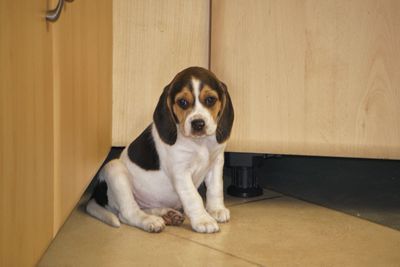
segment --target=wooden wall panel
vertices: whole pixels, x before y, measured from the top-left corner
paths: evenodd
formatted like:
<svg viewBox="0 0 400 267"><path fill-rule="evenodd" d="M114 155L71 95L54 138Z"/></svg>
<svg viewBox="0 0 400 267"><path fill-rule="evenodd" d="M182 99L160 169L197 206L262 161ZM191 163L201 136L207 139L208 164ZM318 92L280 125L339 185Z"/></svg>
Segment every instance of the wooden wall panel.
<svg viewBox="0 0 400 267"><path fill-rule="evenodd" d="M329 0L325 1L311 0L217 0L212 2L211 69L229 86L236 111L236 122L228 150L269 153L382 158L400 158L400 0Z"/></svg>
<svg viewBox="0 0 400 267"><path fill-rule="evenodd" d="M54 206L54 235L56 233L76 204L106 157L111 146L111 140L112 58L112 0L87 0L85 1L76 1L66 4L64 11L58 22L52 25L54 30L54 80L55 162L55 180L54 189L55 193Z"/></svg>
<svg viewBox="0 0 400 267"><path fill-rule="evenodd" d="M114 25L113 60L113 146L124 146L130 143L152 120L153 111L164 86L168 84L176 73L185 68L193 65L208 67L209 33L209 0L155 0L151 1L145 0L136 1L126 0L119 0L113 2L113 21Z"/></svg>
<svg viewBox="0 0 400 267"><path fill-rule="evenodd" d="M23 1L16 1L0 1L0 178L0 266L34 266L50 242L53 232L53 149L52 80L51 33L47 31L46 23L43 16L47 6L47 0Z"/></svg>

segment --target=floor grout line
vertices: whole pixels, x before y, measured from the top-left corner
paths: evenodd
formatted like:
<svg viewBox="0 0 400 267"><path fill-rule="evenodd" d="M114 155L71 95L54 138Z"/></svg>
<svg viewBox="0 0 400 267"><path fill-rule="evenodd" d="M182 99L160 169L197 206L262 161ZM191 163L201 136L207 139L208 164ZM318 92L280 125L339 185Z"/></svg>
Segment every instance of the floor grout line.
<svg viewBox="0 0 400 267"><path fill-rule="evenodd" d="M175 237L191 242L192 242L203 247L208 248L221 253L235 258L246 262L253 265L258 266L266 266L246 259L233 254L229 252L224 251L220 249L212 247L206 244L201 243L195 240L177 235L172 233L166 233L168 234Z"/></svg>
<svg viewBox="0 0 400 267"><path fill-rule="evenodd" d="M228 209L230 207L234 207L244 205L250 203L251 203L257 202L265 200L270 200L285 197L283 196L271 196L273 197L269 197L257 199L244 202L233 204L228 206L227 204Z"/></svg>

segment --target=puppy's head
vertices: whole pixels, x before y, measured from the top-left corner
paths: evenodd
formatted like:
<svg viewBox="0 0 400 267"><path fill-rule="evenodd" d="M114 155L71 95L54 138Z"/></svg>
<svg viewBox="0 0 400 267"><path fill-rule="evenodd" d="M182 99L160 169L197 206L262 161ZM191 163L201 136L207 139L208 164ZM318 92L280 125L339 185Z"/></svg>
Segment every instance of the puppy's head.
<svg viewBox="0 0 400 267"><path fill-rule="evenodd" d="M178 130L184 136L194 138L202 138L208 136L215 135L218 143L222 143L226 141L230 134L234 117L234 113L230 97L225 84L218 80L213 73L203 68L197 67L190 67L177 74L170 84L165 87L153 115L154 123L161 138L167 144L172 145L176 142Z"/></svg>

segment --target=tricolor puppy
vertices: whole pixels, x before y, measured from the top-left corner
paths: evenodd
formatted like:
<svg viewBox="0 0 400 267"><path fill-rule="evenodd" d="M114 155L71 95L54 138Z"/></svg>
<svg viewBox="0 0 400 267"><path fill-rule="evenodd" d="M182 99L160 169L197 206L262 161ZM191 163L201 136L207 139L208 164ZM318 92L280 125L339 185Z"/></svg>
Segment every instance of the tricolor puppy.
<svg viewBox="0 0 400 267"><path fill-rule="evenodd" d="M230 134L234 118L232 103L225 84L218 80L214 74L207 70L199 67L191 67L177 74L170 84L165 87L153 115L153 123L144 130L142 134L123 151L120 158L107 163L99 173L99 182L87 207L88 213L104 222L116 227L120 227L120 222L151 232L161 232L166 225L180 225L185 218L178 210L182 208L190 220L192 228L197 232L210 233L220 231L217 222L227 222L230 218L230 213L223 203L223 182L222 177L226 142ZM197 189L204 180L207 190L205 208Z"/></svg>

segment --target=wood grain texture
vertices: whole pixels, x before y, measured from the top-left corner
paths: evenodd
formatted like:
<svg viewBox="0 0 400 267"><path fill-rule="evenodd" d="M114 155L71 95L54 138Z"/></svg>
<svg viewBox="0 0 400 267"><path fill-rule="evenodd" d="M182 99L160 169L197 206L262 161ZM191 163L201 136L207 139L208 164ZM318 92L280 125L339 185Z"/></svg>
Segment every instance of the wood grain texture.
<svg viewBox="0 0 400 267"><path fill-rule="evenodd" d="M229 87L234 102L236 119L231 140L228 147L229 151L335 156L400 159L400 1L394 0L329 0L325 1L309 0L296 1L288 0L217 0L212 2L211 68Z"/></svg>
<svg viewBox="0 0 400 267"><path fill-rule="evenodd" d="M23 1L9 1L0 1L0 179L0 266L34 266L50 242L53 234L53 151L52 80L51 33L47 31L44 15L47 8L47 0Z"/></svg>
<svg viewBox="0 0 400 267"><path fill-rule="evenodd" d="M54 32L53 44L54 56L54 100L55 142L54 227L55 234L79 200L88 184L95 174L108 154L111 144L112 56L112 2L108 0L88 0L84 1L76 1L66 4L64 11L58 22L52 25Z"/></svg>
<svg viewBox="0 0 400 267"><path fill-rule="evenodd" d="M152 114L163 89L181 69L194 65L208 68L209 32L209 0L155 0L151 1L143 0L138 1L124 0L113 1L114 42L113 47L113 146L125 146L141 133L152 120Z"/></svg>

